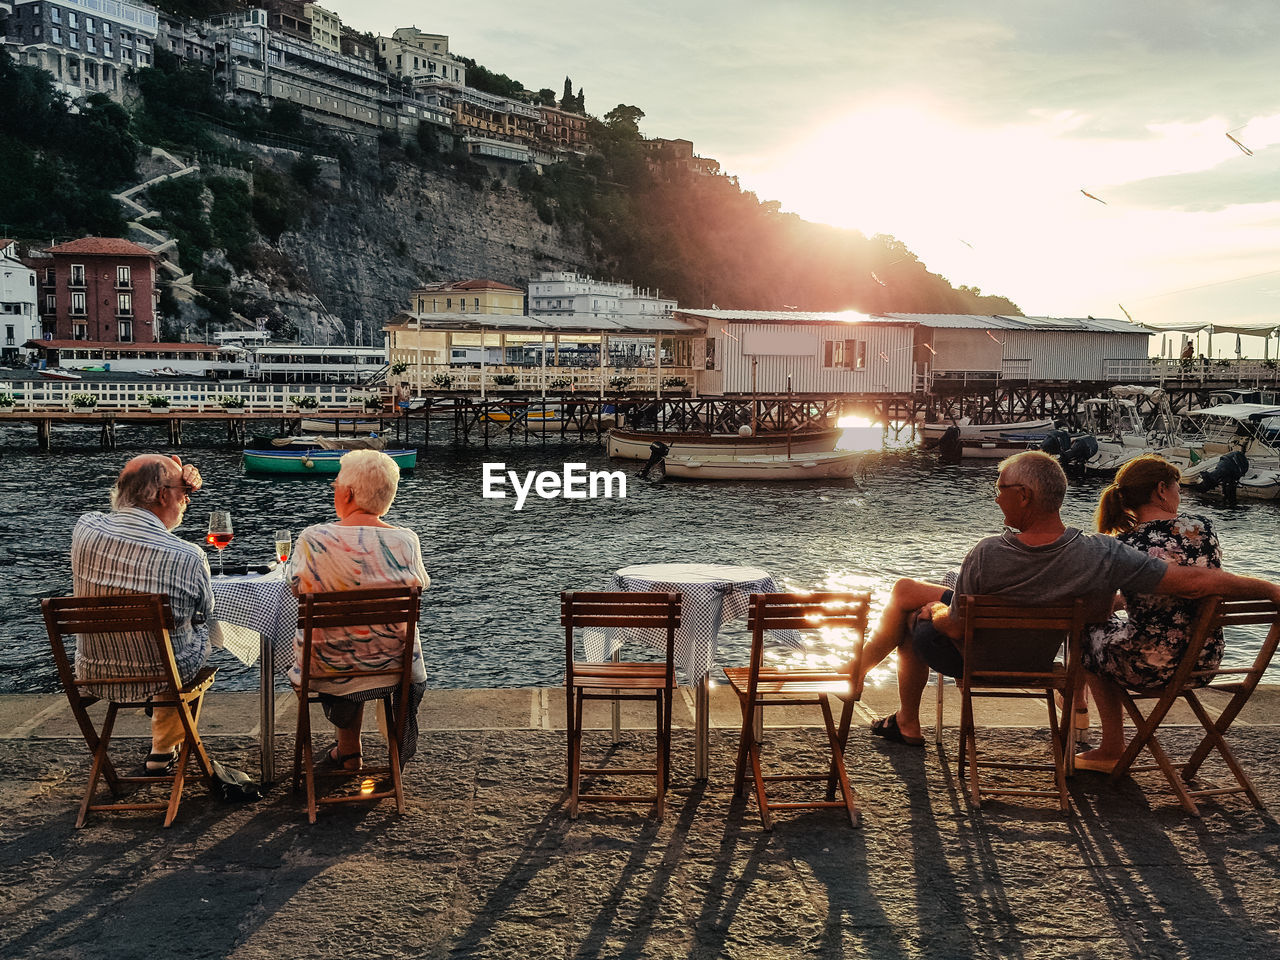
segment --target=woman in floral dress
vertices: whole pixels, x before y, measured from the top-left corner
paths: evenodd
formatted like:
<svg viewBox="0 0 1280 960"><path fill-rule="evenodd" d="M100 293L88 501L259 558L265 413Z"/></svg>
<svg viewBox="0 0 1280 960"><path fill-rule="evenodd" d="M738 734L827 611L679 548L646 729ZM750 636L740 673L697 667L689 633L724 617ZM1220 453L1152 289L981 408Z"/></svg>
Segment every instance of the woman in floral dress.
<svg viewBox="0 0 1280 960"><path fill-rule="evenodd" d="M1086 632L1082 658L1087 683L1098 707L1102 736L1099 747L1076 756L1076 768L1109 772L1125 749L1120 688L1143 689L1161 687L1171 679L1190 640L1197 602L1166 595L1124 593L1125 617L1116 616ZM1180 476L1178 468L1156 455L1145 455L1126 464L1103 494L1095 517L1099 531L1171 564L1221 567L1221 549L1208 519L1180 512ZM1214 669L1223 655L1223 638L1220 631L1206 641L1197 669Z"/></svg>

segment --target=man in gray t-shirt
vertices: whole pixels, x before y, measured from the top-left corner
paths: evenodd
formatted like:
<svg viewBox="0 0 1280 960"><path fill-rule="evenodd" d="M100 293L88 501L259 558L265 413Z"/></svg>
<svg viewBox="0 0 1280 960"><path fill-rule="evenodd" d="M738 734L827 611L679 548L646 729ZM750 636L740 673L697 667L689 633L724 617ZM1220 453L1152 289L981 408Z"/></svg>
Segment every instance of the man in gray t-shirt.
<svg viewBox="0 0 1280 960"><path fill-rule="evenodd" d="M1085 533L1063 525L1059 513L1066 488L1066 477L1056 460L1043 452L1029 451L1003 460L996 484L996 500L1009 530L979 542L964 559L954 593L958 595L993 594L1029 604L1054 603L1083 596L1087 622L1100 622L1108 617L1115 592L1120 589L1194 598L1216 594L1233 598L1265 598L1280 603L1280 586L1256 579L1236 576L1214 568L1171 565L1103 535ZM964 633L950 610L951 592L938 585L905 579L898 582L874 632L855 657L855 696L859 696L864 676L896 647L900 710L873 723L872 733L894 742L923 745L918 711L930 668L955 677L963 668L958 642ZM919 611L913 630L908 628L910 611Z"/></svg>

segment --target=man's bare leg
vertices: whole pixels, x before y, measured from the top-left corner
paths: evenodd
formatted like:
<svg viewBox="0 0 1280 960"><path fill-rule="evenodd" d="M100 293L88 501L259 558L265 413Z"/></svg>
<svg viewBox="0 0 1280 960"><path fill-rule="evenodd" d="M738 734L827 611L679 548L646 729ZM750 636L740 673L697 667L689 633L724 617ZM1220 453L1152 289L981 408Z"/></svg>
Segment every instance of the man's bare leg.
<svg viewBox="0 0 1280 960"><path fill-rule="evenodd" d="M940 601L947 588L939 585L902 577L895 582L888 601L871 635L853 654L854 699L860 699L866 675L883 661L893 650L898 649L907 634L907 626L910 615L927 604Z"/></svg>

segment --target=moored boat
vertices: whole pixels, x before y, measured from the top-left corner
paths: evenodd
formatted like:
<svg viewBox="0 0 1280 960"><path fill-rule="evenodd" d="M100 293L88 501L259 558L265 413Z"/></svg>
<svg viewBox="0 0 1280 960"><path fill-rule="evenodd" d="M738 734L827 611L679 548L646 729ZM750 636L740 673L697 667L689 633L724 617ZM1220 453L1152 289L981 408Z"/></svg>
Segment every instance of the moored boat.
<svg viewBox="0 0 1280 960"><path fill-rule="evenodd" d="M649 460L654 442L669 447L669 457L760 456L815 453L833 451L842 431L838 428L793 431L789 436L785 433L758 433L754 435L643 431L614 427L606 434L606 446L609 457L625 459Z"/></svg>
<svg viewBox="0 0 1280 960"><path fill-rule="evenodd" d="M953 425L960 429L960 440L999 439L1003 433L1029 434L1048 431L1054 427L1052 419L1029 420L1005 423L974 424L968 417L960 417L952 423L925 423L921 429L922 439L928 442L941 439L946 430Z"/></svg>
<svg viewBox="0 0 1280 960"><path fill-rule="evenodd" d="M341 449L329 450L315 448L301 449L244 450L244 468L247 473L310 475L334 475L338 473L341 458L348 451ZM417 451L412 449L383 451L403 470L415 469Z"/></svg>
<svg viewBox="0 0 1280 960"><path fill-rule="evenodd" d="M382 429L382 420L375 418L329 418L308 417L301 419L300 428L306 434L366 435L371 432L376 432Z"/></svg>
<svg viewBox="0 0 1280 960"><path fill-rule="evenodd" d="M851 451L819 451L788 457L784 454L712 455L703 456L685 455L669 455L662 461L666 476L688 479L729 480L799 480L845 478L853 476L859 455Z"/></svg>

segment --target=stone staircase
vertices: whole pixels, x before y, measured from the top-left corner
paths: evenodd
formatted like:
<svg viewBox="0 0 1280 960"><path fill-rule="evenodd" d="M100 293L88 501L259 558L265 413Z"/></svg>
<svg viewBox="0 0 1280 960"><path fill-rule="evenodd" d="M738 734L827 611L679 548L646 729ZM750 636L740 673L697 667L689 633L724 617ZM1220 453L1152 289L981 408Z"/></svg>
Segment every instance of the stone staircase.
<svg viewBox="0 0 1280 960"><path fill-rule="evenodd" d="M147 226L142 221L159 216L158 212L145 207L136 199L152 185L199 172L199 164L186 164L161 148L153 147L150 152L152 158L167 162L175 169L139 183L113 196L129 217L128 226L135 236L136 240L156 254L162 254L178 248L177 240ZM170 275L170 285L175 294L185 299L193 299L199 294L192 284L193 276L168 259L162 257L158 260L159 268Z"/></svg>

